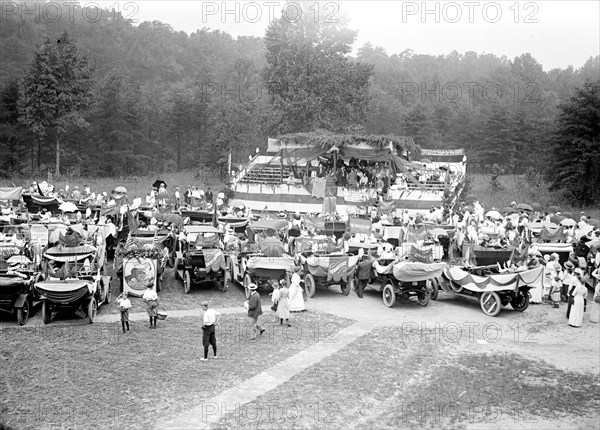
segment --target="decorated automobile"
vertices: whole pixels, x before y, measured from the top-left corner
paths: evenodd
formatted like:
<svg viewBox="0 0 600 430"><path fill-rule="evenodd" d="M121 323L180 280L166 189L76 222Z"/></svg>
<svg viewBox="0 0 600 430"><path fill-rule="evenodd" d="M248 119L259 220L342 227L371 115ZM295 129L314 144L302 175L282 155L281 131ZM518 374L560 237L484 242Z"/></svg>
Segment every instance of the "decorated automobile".
<svg viewBox="0 0 600 430"><path fill-rule="evenodd" d="M347 255L340 252L331 254L316 253L306 257L300 254L301 275L303 278L306 295L310 298L314 297L317 287L322 288L328 288L332 286L339 286L343 295L348 295L350 291L354 288L354 278L359 256L357 255Z"/></svg>
<svg viewBox="0 0 600 430"><path fill-rule="evenodd" d="M516 271L508 271L501 273L493 266L474 268L466 268L454 266L445 268L442 276L447 282L441 284L444 290L455 293L475 297L479 300L482 311L488 316L497 316L505 305L511 304L514 310L522 312L528 308L530 298L529 289L536 287L542 287L544 266L535 267L531 269Z"/></svg>
<svg viewBox="0 0 600 430"><path fill-rule="evenodd" d="M28 225L7 226L0 228L0 311L14 314L20 326L26 324L32 311L40 301L37 291L33 288L34 282L44 280L40 271L39 260L35 254L40 248L30 241L30 230Z"/></svg>
<svg viewBox="0 0 600 430"><path fill-rule="evenodd" d="M357 294L362 297L363 290L369 288L381 292L384 304L389 307L394 306L397 298L408 300L412 297L416 297L419 304L423 306L429 305L430 299L436 299L438 292L438 280L447 264L443 263L425 263L417 261L410 261L396 258L391 255L376 259L369 255L360 261L357 273Z"/></svg>
<svg viewBox="0 0 600 430"><path fill-rule="evenodd" d="M90 323L94 322L98 308L103 304L110 302L110 277L103 274L104 261L94 246L87 244L81 244L74 246L59 246L49 248L44 254L44 280L40 282L35 282L34 287L37 291L42 301L42 318L45 323L49 323L57 311L69 310L83 318L87 317Z"/></svg>
<svg viewBox="0 0 600 430"><path fill-rule="evenodd" d="M121 243L118 248L115 254L114 266L120 281L120 288L121 292L125 291L134 296L140 297L149 286L158 293L161 289L161 285L163 277L166 258L165 248L158 244L158 236L130 235L127 241Z"/></svg>
<svg viewBox="0 0 600 430"><path fill-rule="evenodd" d="M220 231L215 227L203 225L186 225L183 231L185 238L180 238L177 253L176 276L182 280L185 294L190 293L192 285L207 282L217 282L223 292L227 291L230 278L230 266L227 255L224 251Z"/></svg>

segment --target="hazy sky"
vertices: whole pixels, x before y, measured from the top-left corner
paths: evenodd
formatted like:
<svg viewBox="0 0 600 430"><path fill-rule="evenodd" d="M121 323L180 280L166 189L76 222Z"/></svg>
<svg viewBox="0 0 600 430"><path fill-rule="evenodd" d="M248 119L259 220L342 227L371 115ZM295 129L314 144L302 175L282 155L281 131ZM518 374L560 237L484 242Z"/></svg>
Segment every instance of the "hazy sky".
<svg viewBox="0 0 600 430"><path fill-rule="evenodd" d="M345 15L349 20L348 26L358 32L355 50L367 42L383 47L388 54L398 53L408 48L419 54L447 54L453 50L463 53L467 51L505 55L510 59L528 51L540 62L545 70L572 65L576 68L581 67L589 57L600 54L600 0L586 1L469 1L453 2L441 1L330 1L312 2L311 18L324 22L341 20ZM157 20L170 24L175 30L190 33L204 27L223 30L235 37L242 35L263 37L270 18L279 17L286 1L148 1L120 2L122 13L140 21ZM291 21L295 19L296 7L292 4L285 7L286 15ZM115 2L103 2L103 5L115 5Z"/></svg>

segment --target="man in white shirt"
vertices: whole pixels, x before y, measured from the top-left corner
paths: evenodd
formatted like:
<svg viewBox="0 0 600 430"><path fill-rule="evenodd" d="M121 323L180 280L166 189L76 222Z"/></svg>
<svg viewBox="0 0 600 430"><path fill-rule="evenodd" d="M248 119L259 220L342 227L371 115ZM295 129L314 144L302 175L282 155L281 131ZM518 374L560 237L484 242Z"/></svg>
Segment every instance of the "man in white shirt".
<svg viewBox="0 0 600 430"><path fill-rule="evenodd" d="M120 307L121 314L121 318L123 333L130 332L129 319L129 310L132 306L130 301L128 298L128 292L123 292L115 301Z"/></svg>
<svg viewBox="0 0 600 430"><path fill-rule="evenodd" d="M214 354L214 358L217 358L217 347L215 331L215 327L218 323L221 317L221 313L213 309L208 309L208 302L204 301L201 305L203 312L203 322L202 326L203 334L204 358L200 360L205 361L208 359L208 355L209 345L213 345L212 346Z"/></svg>

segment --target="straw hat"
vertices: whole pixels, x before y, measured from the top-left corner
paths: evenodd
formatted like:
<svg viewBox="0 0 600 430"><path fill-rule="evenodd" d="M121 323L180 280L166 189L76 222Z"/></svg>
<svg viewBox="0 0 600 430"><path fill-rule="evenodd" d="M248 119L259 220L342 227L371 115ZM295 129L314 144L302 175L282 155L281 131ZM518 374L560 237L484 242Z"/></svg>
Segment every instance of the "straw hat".
<svg viewBox="0 0 600 430"><path fill-rule="evenodd" d="M258 288L256 284L252 283L250 285L249 283L248 289L252 291L257 290L257 288Z"/></svg>

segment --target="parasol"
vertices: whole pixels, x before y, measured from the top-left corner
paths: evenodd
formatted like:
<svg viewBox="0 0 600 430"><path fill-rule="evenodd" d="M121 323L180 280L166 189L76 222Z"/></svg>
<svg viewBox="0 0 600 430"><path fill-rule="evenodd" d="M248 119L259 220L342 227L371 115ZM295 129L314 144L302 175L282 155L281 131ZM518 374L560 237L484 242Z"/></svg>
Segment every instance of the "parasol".
<svg viewBox="0 0 600 430"><path fill-rule="evenodd" d="M114 188L114 192L118 193L125 194L127 193L127 189L125 187L121 186Z"/></svg>
<svg viewBox="0 0 600 430"><path fill-rule="evenodd" d="M551 213L561 212L563 210L558 206L553 205L553 206L548 207L548 212Z"/></svg>
<svg viewBox="0 0 600 430"><path fill-rule="evenodd" d="M514 213L517 211L514 208L509 206L502 209L501 212L504 213L509 214Z"/></svg>
<svg viewBox="0 0 600 430"><path fill-rule="evenodd" d="M167 185L163 180L156 180L152 185L153 188L159 189L162 184L166 189Z"/></svg>
<svg viewBox="0 0 600 430"><path fill-rule="evenodd" d="M530 205L533 209L535 211L539 212L543 211L543 206L541 204L537 203L531 203L531 205Z"/></svg>
<svg viewBox="0 0 600 430"><path fill-rule="evenodd" d="M72 202L64 202L59 206L59 210L65 212L76 212L78 209L76 205Z"/></svg>
<svg viewBox="0 0 600 430"><path fill-rule="evenodd" d="M532 205L531 207L530 205L523 203L516 205L516 209L520 210L533 211Z"/></svg>
<svg viewBox="0 0 600 430"><path fill-rule="evenodd" d="M572 226L576 225L576 223L573 219L569 218L566 218L560 222L560 225L565 226Z"/></svg>
<svg viewBox="0 0 600 430"><path fill-rule="evenodd" d="M565 217L557 215L555 215L550 218L551 223L557 224L557 225L561 223L562 220L566 219Z"/></svg>
<svg viewBox="0 0 600 430"><path fill-rule="evenodd" d="M491 210L487 212L485 216L493 219L497 219L502 218L502 215L497 211L495 210Z"/></svg>
<svg viewBox="0 0 600 430"><path fill-rule="evenodd" d="M573 218L573 214L570 212L565 212L561 214L563 215L563 216L567 218Z"/></svg>

